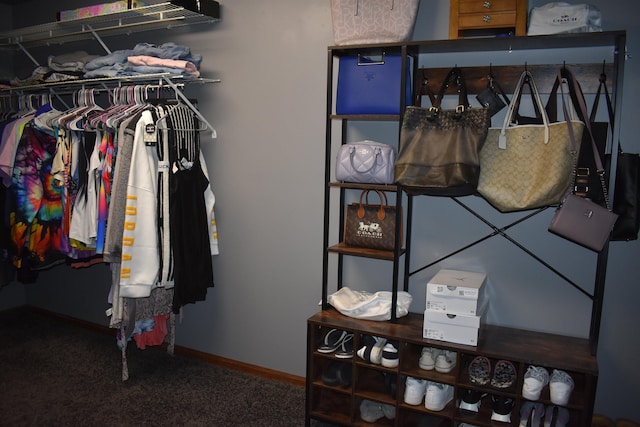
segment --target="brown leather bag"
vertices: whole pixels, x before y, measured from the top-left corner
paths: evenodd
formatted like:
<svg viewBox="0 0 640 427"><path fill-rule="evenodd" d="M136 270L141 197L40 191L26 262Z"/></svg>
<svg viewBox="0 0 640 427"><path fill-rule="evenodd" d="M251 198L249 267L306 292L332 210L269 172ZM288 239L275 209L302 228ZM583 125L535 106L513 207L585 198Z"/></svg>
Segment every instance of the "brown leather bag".
<svg viewBox="0 0 640 427"><path fill-rule="evenodd" d="M375 190L363 190L358 203L354 203L347 206L344 233L344 243L350 246L365 248L384 250L394 250L396 239L396 214L397 210L396 206L389 206L385 192ZM371 191L377 193L380 199L380 204L369 204L368 199L368 193Z"/></svg>

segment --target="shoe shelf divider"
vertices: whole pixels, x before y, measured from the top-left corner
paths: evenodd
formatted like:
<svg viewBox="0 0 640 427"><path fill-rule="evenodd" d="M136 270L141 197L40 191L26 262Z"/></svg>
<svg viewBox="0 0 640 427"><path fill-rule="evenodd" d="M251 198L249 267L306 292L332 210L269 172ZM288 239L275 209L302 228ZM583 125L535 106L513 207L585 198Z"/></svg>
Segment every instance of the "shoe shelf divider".
<svg viewBox="0 0 640 427"><path fill-rule="evenodd" d="M413 98L423 95L420 91L423 79L428 76L430 83L439 81L446 69L420 67L419 62L431 55L472 52L489 52L486 63L476 67L465 67L465 75L470 96L486 86L487 65L491 60L491 52L510 52L518 50L532 50L612 47L613 63L570 65L580 81L583 72L591 77L605 71L610 78L615 111L620 111L626 49L626 34L623 30L598 33L557 35L546 36L423 41L347 46L332 46L328 47L325 166L325 205L322 295L322 311L308 319L306 426L311 425L311 419L351 426L372 425L359 418L359 404L365 399L393 406L397 410L395 419L381 418L374 425L402 426L419 424L426 417L434 417L443 426L457 426L463 422L478 426L519 425L519 407L525 401L521 392L525 373L529 365L567 371L575 381L575 388L566 407L570 412L569 426L589 426L592 416L598 374L596 354L606 271L608 246L597 256L594 291L590 294L548 264L541 263L592 300L591 327L588 339L577 338L488 325L482 326L478 348L422 338L422 315L414 313L400 319L392 309L390 322L363 321L341 315L329 306L329 257L338 255L336 288L342 288L343 256L355 256L393 262L392 292L393 296L392 307L396 307L398 288L408 291L412 275L472 247L473 243L412 271L410 256L413 220L413 198L426 196L407 193L400 185L381 186L336 182L332 181L334 145L347 143L347 131L352 121L400 122L405 108L405 86L410 83L401 72L400 115L338 115L334 113L335 78L334 71L338 57L359 54L376 56L385 53L396 53L402 56L401 68L412 65ZM404 234L404 242L398 237L395 251L375 251L345 246L340 237L338 243L330 242L330 230L335 226L330 219L330 212L337 208L331 198L331 191L339 191L338 228L343 229L346 191L378 189L396 194L396 206L401 208L403 199L407 200ZM320 353L316 350L324 335L334 328L354 333L354 355L365 335L384 337L399 343L399 368L388 368L371 364L358 358L338 360L334 355ZM455 386L454 399L443 411L434 412L423 407L406 404L402 399L406 377L416 377ZM512 362L517 369L517 382L506 390L471 383L467 373L468 364L478 355L486 357L493 363L503 359ZM457 352L457 365L451 373L445 374L419 369L417 362L423 347L433 347ZM330 362L351 363L351 386L329 386L322 381L322 375ZM509 423L491 421L491 395L512 397L516 403ZM486 393L479 414L459 409L457 403L464 390L479 390ZM508 87L518 76L518 66L522 72L522 64L492 66L491 71ZM560 64L532 65L544 81L554 78ZM541 261L523 245L507 236L505 229L492 229L487 238L500 235L510 240L537 261ZM386 392L379 379L396 374L396 397ZM620 126L620 114L615 114L612 152L616 153ZM543 391L540 401L546 405L551 404L548 385ZM341 125L341 137L335 139L333 125L337 120ZM615 176L616 162L614 158L610 176ZM397 223L397 235L403 219L400 213ZM592 88L586 86L583 90L590 94ZM464 209L470 209L453 197Z"/></svg>

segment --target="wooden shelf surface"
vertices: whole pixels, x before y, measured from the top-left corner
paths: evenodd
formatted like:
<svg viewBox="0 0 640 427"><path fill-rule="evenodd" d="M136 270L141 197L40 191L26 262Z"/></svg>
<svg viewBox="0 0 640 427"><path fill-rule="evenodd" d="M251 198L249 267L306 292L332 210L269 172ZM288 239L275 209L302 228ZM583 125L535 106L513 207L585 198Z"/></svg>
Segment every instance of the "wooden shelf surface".
<svg viewBox="0 0 640 427"><path fill-rule="evenodd" d="M423 314L413 313L398 319L396 323L362 320L345 316L333 309L328 309L317 313L308 319L309 323L340 329L351 330L365 334L387 337L392 337L396 340L427 346L449 347L453 350L469 353L475 353L498 359L506 358L510 360L535 365L550 366L559 369L573 371L598 376L597 358L591 354L588 339L486 324L480 329L479 343L477 347L422 338Z"/></svg>

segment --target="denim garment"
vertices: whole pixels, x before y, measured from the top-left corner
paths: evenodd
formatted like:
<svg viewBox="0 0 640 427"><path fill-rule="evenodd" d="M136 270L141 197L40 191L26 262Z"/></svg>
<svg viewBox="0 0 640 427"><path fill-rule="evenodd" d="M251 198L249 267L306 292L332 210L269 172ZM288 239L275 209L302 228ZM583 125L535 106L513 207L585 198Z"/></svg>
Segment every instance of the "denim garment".
<svg viewBox="0 0 640 427"><path fill-rule="evenodd" d="M84 51L75 51L77 52L72 52L55 56L51 54L48 58L48 65L52 70L60 72L83 72L86 64L92 60L97 59L99 55L90 55Z"/></svg>
<svg viewBox="0 0 640 427"><path fill-rule="evenodd" d="M121 74L125 66L124 64L118 64L110 66L105 66L92 70L88 71L84 74L84 78L88 79L92 78L109 77L116 77L122 75L127 75L125 74Z"/></svg>
<svg viewBox="0 0 640 427"><path fill-rule="evenodd" d="M126 64L128 56L131 56L133 51L131 50L117 50L107 55L96 58L88 62L85 66L85 71L90 71L98 69L104 67L111 66L117 64Z"/></svg>
<svg viewBox="0 0 640 427"><path fill-rule="evenodd" d="M120 75L126 76L130 76L144 74L148 74L169 73L175 75L188 75L187 70L180 68L166 67L156 66L138 65L140 66L129 65Z"/></svg>
<svg viewBox="0 0 640 427"><path fill-rule="evenodd" d="M192 54L189 47L181 45L178 45L172 42L168 42L158 46L147 43L138 43L133 49L133 56L138 55L144 55L167 59L185 60L194 63L198 69L199 68L202 60L202 56L198 54Z"/></svg>

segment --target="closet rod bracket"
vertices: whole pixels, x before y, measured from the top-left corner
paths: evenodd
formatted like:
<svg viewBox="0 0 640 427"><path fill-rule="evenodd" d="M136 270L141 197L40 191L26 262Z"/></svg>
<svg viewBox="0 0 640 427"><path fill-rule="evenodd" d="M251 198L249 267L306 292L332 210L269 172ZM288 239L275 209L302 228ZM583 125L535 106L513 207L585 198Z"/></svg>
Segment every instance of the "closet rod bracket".
<svg viewBox="0 0 640 427"><path fill-rule="evenodd" d="M40 65L39 63L26 49L19 41L16 41L15 43L23 52L36 66L37 67L41 66Z"/></svg>
<svg viewBox="0 0 640 427"><path fill-rule="evenodd" d="M112 53L110 49L108 48L99 35L92 27L92 26L88 24L83 24L87 26L86 27L91 33L95 39L102 47L106 52L107 54L111 54Z"/></svg>
<svg viewBox="0 0 640 427"><path fill-rule="evenodd" d="M179 98L193 111L200 120L203 123L212 131L211 135L213 139L217 138L217 132L204 116L200 112L190 101L182 92L173 81L166 76L162 76L162 80L166 82L174 91Z"/></svg>

